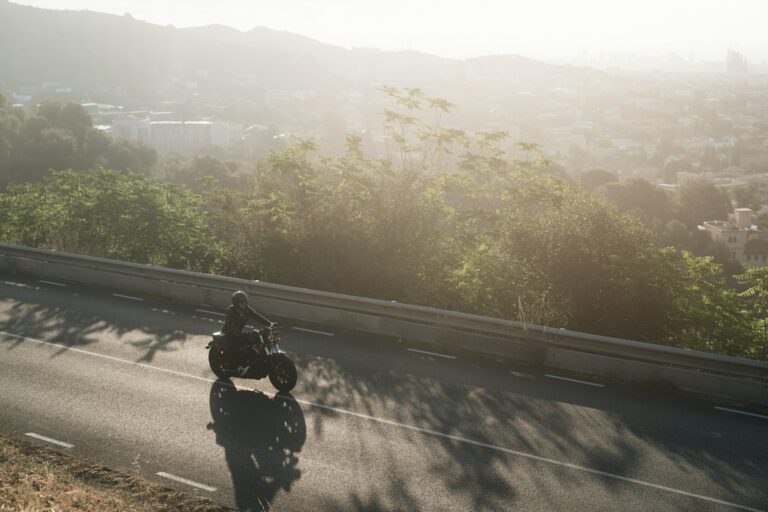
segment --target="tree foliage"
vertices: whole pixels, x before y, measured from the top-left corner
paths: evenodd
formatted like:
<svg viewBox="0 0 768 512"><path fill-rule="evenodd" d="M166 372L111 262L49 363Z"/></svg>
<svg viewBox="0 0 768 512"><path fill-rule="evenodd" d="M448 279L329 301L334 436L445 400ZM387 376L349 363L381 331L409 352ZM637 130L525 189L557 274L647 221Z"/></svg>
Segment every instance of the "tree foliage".
<svg viewBox="0 0 768 512"><path fill-rule="evenodd" d="M618 181L617 176L613 173L600 168L587 171L579 175L579 182L580 186L589 192L592 192L599 187L606 184Z"/></svg>
<svg viewBox="0 0 768 512"><path fill-rule="evenodd" d="M195 190L116 170L58 171L36 182L12 185L0 197L0 237L2 241L268 281L278 283L453 309L532 323L737 355L766 358L765 323L768 277L751 269L744 275L741 295L726 285L722 266L713 258L660 247L648 224L659 217L669 219L660 225L676 245L697 243L684 223L667 217L676 209L648 183L639 181L605 188L608 201L547 172L549 164L538 146L524 141L515 147L524 157L511 160L506 151L508 134L502 132L472 133L442 127L441 118L452 110L449 102L426 97L419 89L384 89L391 102L384 115L391 157L378 160L366 157L360 137L348 136L343 155L326 158L312 141L300 140L282 150L270 152L249 182L236 175L236 166L205 158L167 168L167 174L190 172L185 178ZM4 111L10 139L25 131L59 157L77 159L82 148L93 148L94 154L113 144L88 128L90 123L73 109L47 108L27 119L21 113ZM697 183L681 191L680 201L694 210L689 221L722 213L719 192ZM644 211L644 222L625 212Z"/></svg>
<svg viewBox="0 0 768 512"><path fill-rule="evenodd" d="M57 171L41 182L12 185L5 194L0 195L0 236L3 241L28 246L44 247L156 265L186 268L200 268L204 261L209 233L205 217L201 210L200 198L175 185L158 182L139 175L119 173L100 169L92 171Z"/></svg>
<svg viewBox="0 0 768 512"><path fill-rule="evenodd" d="M691 229L706 220L725 220L731 208L727 193L719 189L713 184L703 179L686 180L680 187L679 198L679 211L678 218Z"/></svg>
<svg viewBox="0 0 768 512"><path fill-rule="evenodd" d="M758 356L756 349L759 345L759 334L756 329L756 316L745 308L736 291L727 287L721 266L717 264L709 257L696 257L686 252L677 261L678 272L668 286L674 291L676 315L670 319L667 340L670 344L687 348L716 352L723 354L751 357Z"/></svg>
<svg viewBox="0 0 768 512"><path fill-rule="evenodd" d="M49 175L50 171L67 169L84 170L105 166L116 170L146 172L154 165L158 155L154 149L142 143L131 141L116 141L93 126L89 114L78 104L43 103L30 113L18 108L8 108L4 100L0 105L0 189L9 184L38 181Z"/></svg>
<svg viewBox="0 0 768 512"><path fill-rule="evenodd" d="M615 204L623 212L631 212L648 224L651 219L668 220L671 216L672 206L666 194L651 183L643 179L631 179L624 183L606 183L601 190L601 194L609 201Z"/></svg>

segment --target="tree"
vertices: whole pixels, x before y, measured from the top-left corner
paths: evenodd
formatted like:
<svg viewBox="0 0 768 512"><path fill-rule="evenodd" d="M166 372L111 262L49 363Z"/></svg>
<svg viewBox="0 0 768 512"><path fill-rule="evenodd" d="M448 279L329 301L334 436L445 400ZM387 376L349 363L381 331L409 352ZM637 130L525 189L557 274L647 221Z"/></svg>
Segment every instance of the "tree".
<svg viewBox="0 0 768 512"><path fill-rule="evenodd" d="M710 146L707 146L705 153L702 159L701 166L702 171L709 172L719 172L723 167L721 159L716 150Z"/></svg>
<svg viewBox="0 0 768 512"><path fill-rule="evenodd" d="M74 168L84 170L108 166L108 156L112 148L113 141L109 135L101 130L91 129L86 133L84 142L80 151Z"/></svg>
<svg viewBox="0 0 768 512"><path fill-rule="evenodd" d="M668 161L664 167L666 173L674 177L676 177L677 173L696 173L696 169L692 163L687 160L683 159L675 159ZM675 180L672 182L676 182L676 179Z"/></svg>
<svg viewBox="0 0 768 512"><path fill-rule="evenodd" d="M64 104L52 102L47 102L38 106L36 110L37 114L44 118L49 122L51 127L70 132L74 136L77 141L78 145L83 145L86 134L92 127L92 120L90 116L87 112L81 105L72 103Z"/></svg>
<svg viewBox="0 0 768 512"><path fill-rule="evenodd" d="M220 186L231 188L238 188L246 186L246 181L238 171L242 164L238 162L226 161L226 162L210 156L200 156L190 160L165 158L156 170L157 174L170 181L184 185L195 191L202 191L205 187Z"/></svg>
<svg viewBox="0 0 768 512"><path fill-rule="evenodd" d="M756 344L750 348L750 352L745 356L757 359L768 359L768 267L749 267L744 274L736 275L736 281L747 287L738 294L746 303L749 311L754 315L756 327L761 343Z"/></svg>
<svg viewBox="0 0 768 512"><path fill-rule="evenodd" d="M655 163L662 166L669 157L681 153L682 149L674 144L669 138L665 138L660 141L655 150L652 160Z"/></svg>
<svg viewBox="0 0 768 512"><path fill-rule="evenodd" d="M643 180L603 184L603 192L619 206L547 172L547 162L541 155L517 161L507 158L505 132L469 133L439 125L439 118L451 105L427 97L416 89L390 90L391 110L385 114L392 158L377 160L366 157L360 136L347 136L344 154L324 157L314 142L301 139L258 162L249 182L237 176L234 187L224 182L235 173L234 165L212 158L168 164L166 176L194 177L199 195L184 187L123 170L55 171L35 182L12 185L0 197L0 237L2 241L216 273L344 293L402 301L602 334L738 355L767 357L755 307L745 308L751 297L728 288L724 268L715 257L701 258L680 249L721 252L706 234L676 220L666 222L670 206L664 194ZM126 163L138 158L131 143L117 142L88 130L81 146L75 133L60 127L60 112L50 106L46 116L0 113L0 136L11 143L11 160L47 144L83 165L115 158L115 147L124 153ZM694 182L681 186L676 211L694 225L698 218L726 214L722 193L706 182ZM660 250L658 240L678 247ZM647 225L621 210L645 217ZM748 287L765 285L755 279Z"/></svg>
<svg viewBox="0 0 768 512"><path fill-rule="evenodd" d="M442 128L441 123L442 116L450 111L455 106L443 98L428 98L419 88L400 89L384 85L383 89L388 105L383 112L387 159L390 163L397 165L397 171L408 178L418 178L428 171L437 172L447 169L456 148L465 145L466 141L464 131ZM497 138L492 133L491 138L496 143L501 141ZM432 118L429 122L422 120L428 116ZM424 108L430 109L425 113Z"/></svg>
<svg viewBox="0 0 768 512"><path fill-rule="evenodd" d="M654 185L643 179L631 179L624 183L609 183L603 186L599 193L618 207L621 212L641 212L640 218L648 223L654 219L665 221L670 218L671 206L666 194Z"/></svg>
<svg viewBox="0 0 768 512"><path fill-rule="evenodd" d="M157 159L157 153L155 149L142 142L138 141L120 139L112 142L109 147L106 154L106 162L108 167L117 170L147 173L155 163Z"/></svg>
<svg viewBox="0 0 768 512"><path fill-rule="evenodd" d="M731 207L727 194L705 179L690 179L679 187L678 202L677 208L678 212L677 217L690 229L695 227L705 220L719 220L726 219Z"/></svg>
<svg viewBox="0 0 768 512"><path fill-rule="evenodd" d="M154 165L157 156L155 150L141 143L130 141L113 141L109 136L93 127L90 115L78 104L42 103L29 115L25 115L22 109L0 110L0 187L6 184L38 181L49 175L51 170L71 169L85 170L106 166L116 169L146 172Z"/></svg>
<svg viewBox="0 0 768 512"><path fill-rule="evenodd" d="M672 275L668 285L675 298L673 307L674 315L670 317L668 324L668 335L665 341L671 345L729 355L749 357L754 354L756 343L753 315L742 307L741 301L736 292L726 286L721 266L715 263L711 257L696 257L686 251L676 264L680 271Z"/></svg>
<svg viewBox="0 0 768 512"><path fill-rule="evenodd" d="M761 202L758 193L757 185L753 183L748 185L737 187L730 190L730 197L735 201L738 208L749 208L755 211L760 210Z"/></svg>
<svg viewBox="0 0 768 512"><path fill-rule="evenodd" d="M657 162L659 166L663 165L663 167L658 170L657 175L659 177L666 183L675 184L678 180L678 173L697 173L696 168L689 161L682 159L671 159L664 164L663 161Z"/></svg>
<svg viewBox="0 0 768 512"><path fill-rule="evenodd" d="M691 233L683 223L676 219L672 219L667 223L659 234L660 242L663 246L668 246L675 247L676 249L692 251Z"/></svg>
<svg viewBox="0 0 768 512"><path fill-rule="evenodd" d="M207 244L210 237L199 197L178 186L157 182L135 174L124 174L101 169L93 171L57 171L39 183L30 183L11 186L6 194L0 194L1 239L5 242L38 247L44 247L125 260L179 268L206 268Z"/></svg>
<svg viewBox="0 0 768 512"><path fill-rule="evenodd" d="M666 293L664 283L673 269L669 256L660 254L650 233L637 221L620 213L600 199L569 186L560 180L523 167L518 167L495 176L474 173L467 175L465 189L476 198L457 205L457 237L460 244L458 267L452 272L449 290L456 290L458 307L482 314L517 319L529 318L531 309L537 313L533 315L548 324L609 335L657 340L663 336L671 297Z"/></svg>
<svg viewBox="0 0 768 512"><path fill-rule="evenodd" d="M599 187L609 183L618 181L615 174L603 169L592 169L579 175L579 182L582 188L589 192L592 192Z"/></svg>
<svg viewBox="0 0 768 512"><path fill-rule="evenodd" d="M536 143L523 141L519 141L514 145L519 149L525 153L525 163L530 163L530 159L531 153L536 154L541 154L542 149L540 145Z"/></svg>

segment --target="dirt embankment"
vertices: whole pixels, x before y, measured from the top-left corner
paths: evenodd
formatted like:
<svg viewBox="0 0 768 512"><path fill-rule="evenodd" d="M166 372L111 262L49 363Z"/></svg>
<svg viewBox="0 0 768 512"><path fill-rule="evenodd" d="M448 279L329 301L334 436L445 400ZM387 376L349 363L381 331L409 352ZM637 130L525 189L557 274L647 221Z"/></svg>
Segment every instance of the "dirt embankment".
<svg viewBox="0 0 768 512"><path fill-rule="evenodd" d="M132 512L164 511L171 512L221 512L234 510L214 503L210 500L176 491L148 481L140 477L92 464L78 457L66 454L44 447L0 436L0 512L63 512L67 511Z"/></svg>

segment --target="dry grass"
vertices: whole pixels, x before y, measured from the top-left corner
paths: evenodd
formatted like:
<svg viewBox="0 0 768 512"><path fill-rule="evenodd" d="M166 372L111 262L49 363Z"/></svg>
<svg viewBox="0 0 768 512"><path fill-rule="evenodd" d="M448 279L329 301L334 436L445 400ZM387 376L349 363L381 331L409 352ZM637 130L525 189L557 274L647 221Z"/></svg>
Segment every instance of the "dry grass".
<svg viewBox="0 0 768 512"><path fill-rule="evenodd" d="M176 491L153 483L136 476L123 473L101 466L93 465L82 459L43 447L13 440L0 436L0 512L65 512L69 511L130 512L162 511L173 512L208 512L233 510L213 503L209 500Z"/></svg>

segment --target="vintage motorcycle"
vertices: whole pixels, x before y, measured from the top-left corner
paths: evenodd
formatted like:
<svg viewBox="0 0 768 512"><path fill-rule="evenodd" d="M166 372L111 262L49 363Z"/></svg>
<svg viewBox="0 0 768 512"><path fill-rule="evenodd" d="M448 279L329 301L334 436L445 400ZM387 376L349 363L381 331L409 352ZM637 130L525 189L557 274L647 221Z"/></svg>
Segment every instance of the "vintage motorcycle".
<svg viewBox="0 0 768 512"><path fill-rule="evenodd" d="M281 392L288 392L293 389L297 381L297 371L295 365L287 355L279 349L278 343L281 341L276 324L266 328L247 333L245 339L249 342L233 357L227 352L231 349L227 342L227 335L221 332L213 332L213 339L205 346L209 351L209 363L212 371L218 378L228 378L235 377L239 378L260 379L268 377L273 386Z"/></svg>

